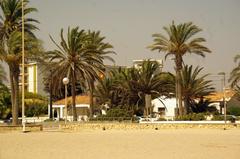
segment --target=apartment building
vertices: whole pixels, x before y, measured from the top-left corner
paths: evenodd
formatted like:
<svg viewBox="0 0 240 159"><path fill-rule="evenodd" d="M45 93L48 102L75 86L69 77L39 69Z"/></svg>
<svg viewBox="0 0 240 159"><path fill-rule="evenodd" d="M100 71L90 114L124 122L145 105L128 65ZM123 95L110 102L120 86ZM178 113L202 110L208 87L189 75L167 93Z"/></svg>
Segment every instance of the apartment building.
<svg viewBox="0 0 240 159"><path fill-rule="evenodd" d="M40 66L35 62L33 63L31 63L25 64L25 74L24 72L25 78L25 86L24 86L26 91L34 93L39 93L37 94L45 95L46 93L44 90L43 79L42 74L40 70ZM22 89L22 70L19 78L19 82L20 90ZM21 71L21 66L20 65L20 69Z"/></svg>

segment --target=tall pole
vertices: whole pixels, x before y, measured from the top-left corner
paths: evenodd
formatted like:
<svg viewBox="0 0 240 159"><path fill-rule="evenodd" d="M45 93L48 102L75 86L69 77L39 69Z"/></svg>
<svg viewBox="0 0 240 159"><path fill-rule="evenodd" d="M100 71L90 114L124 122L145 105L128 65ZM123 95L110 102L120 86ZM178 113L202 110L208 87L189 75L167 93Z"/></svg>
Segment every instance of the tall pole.
<svg viewBox="0 0 240 159"><path fill-rule="evenodd" d="M223 75L223 95L224 109L224 117L225 129L226 127L226 92L225 94L226 90L225 79L225 72Z"/></svg>
<svg viewBox="0 0 240 159"><path fill-rule="evenodd" d="M53 95L52 91L53 93L52 88L53 78L52 74L52 70L50 68L50 72L51 76L50 74L51 77L49 85L49 90L50 88L49 93L49 97L50 95L49 100L49 104L50 105L49 108L50 106L49 110L50 108L49 113L49 118L52 119L53 119L52 108L52 93Z"/></svg>
<svg viewBox="0 0 240 159"><path fill-rule="evenodd" d="M22 3L22 124L23 128L22 131L25 132L25 101L24 103L25 97L25 51L24 46L25 48L24 37L24 4L23 0L21 1Z"/></svg>
<svg viewBox="0 0 240 159"><path fill-rule="evenodd" d="M69 79L66 77L64 78L63 79L63 83L65 86L65 125L67 122L67 84L69 83Z"/></svg>
<svg viewBox="0 0 240 159"><path fill-rule="evenodd" d="M226 129L226 92L225 94L226 90L226 83L225 85L226 81L225 74L226 76L225 72L221 72L219 73L218 74L218 75L222 75L223 77L223 89L222 87L223 91L222 89L223 93L223 98L224 112L224 129Z"/></svg>
<svg viewBox="0 0 240 159"><path fill-rule="evenodd" d="M67 122L67 84L65 84L65 125Z"/></svg>

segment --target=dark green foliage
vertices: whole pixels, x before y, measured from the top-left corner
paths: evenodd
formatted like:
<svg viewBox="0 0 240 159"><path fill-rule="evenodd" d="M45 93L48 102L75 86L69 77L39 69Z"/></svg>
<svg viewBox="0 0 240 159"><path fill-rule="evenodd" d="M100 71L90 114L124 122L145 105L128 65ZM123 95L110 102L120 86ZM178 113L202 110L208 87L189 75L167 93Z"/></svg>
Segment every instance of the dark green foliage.
<svg viewBox="0 0 240 159"><path fill-rule="evenodd" d="M223 121L224 119L224 115L214 115L212 119L214 121ZM227 115L226 118L227 121L235 122L235 121L237 118L236 117L231 115Z"/></svg>
<svg viewBox="0 0 240 159"><path fill-rule="evenodd" d="M240 107L237 107L233 106L228 108L227 109L227 114L238 116L240 116Z"/></svg>
<svg viewBox="0 0 240 159"><path fill-rule="evenodd" d="M95 92L95 96L100 106L101 105L108 104L109 107L112 108L120 107L129 110L134 111L134 114L141 116L143 112L145 100L145 95L150 94L153 99L160 96L164 95L168 97L174 92L174 77L170 73L160 72L159 69L159 64L155 61L145 60L142 64L140 68L121 68L114 70L106 77L101 81L97 87Z"/></svg>
<svg viewBox="0 0 240 159"><path fill-rule="evenodd" d="M106 117L131 117L132 113L133 112L124 109L114 108L115 109L111 109L107 111Z"/></svg>
<svg viewBox="0 0 240 159"><path fill-rule="evenodd" d="M11 98L10 93L7 87L1 83L0 84L0 119L6 119L11 117Z"/></svg>
<svg viewBox="0 0 240 159"><path fill-rule="evenodd" d="M206 100L202 97L201 97L199 102L193 102L190 106L193 113L202 113L207 112L215 114L217 111L216 107L212 106L210 106L208 105L212 103L208 100Z"/></svg>
<svg viewBox="0 0 240 159"><path fill-rule="evenodd" d="M25 114L27 117L31 117L35 116L39 117L41 115L46 115L48 112L48 106L45 104L36 103L34 104L27 105Z"/></svg>
<svg viewBox="0 0 240 159"><path fill-rule="evenodd" d="M240 88L238 84L239 84L240 78L240 62L239 58L240 60L240 55L236 55L234 58L234 62L237 63L236 67L234 68L233 69L230 74L229 82L231 83L231 87L233 88L237 88L235 89L240 90Z"/></svg>
<svg viewBox="0 0 240 159"><path fill-rule="evenodd" d="M41 115L46 115L48 112L48 102L47 98L41 95L29 92L26 92L25 95L25 114L27 117L31 117L35 116L39 117ZM20 111L21 113L21 108Z"/></svg>
<svg viewBox="0 0 240 159"><path fill-rule="evenodd" d="M158 118L157 121L168 121L164 118Z"/></svg>
<svg viewBox="0 0 240 159"><path fill-rule="evenodd" d="M197 113L202 112L206 112L208 108L209 103L210 105L209 101L204 100L203 97L210 94L214 92L214 88L211 80L206 80L206 77L210 74L200 75L200 74L203 69L199 67L193 68L192 64L191 66L186 65L182 70L180 76L180 83L182 87L182 94L184 102L185 108L186 113L196 112ZM197 104L196 99L200 99L200 100Z"/></svg>
<svg viewBox="0 0 240 159"><path fill-rule="evenodd" d="M200 113L191 113L193 114L189 114L181 116L176 117L175 120L180 121L197 121L206 120L205 115L206 114Z"/></svg>

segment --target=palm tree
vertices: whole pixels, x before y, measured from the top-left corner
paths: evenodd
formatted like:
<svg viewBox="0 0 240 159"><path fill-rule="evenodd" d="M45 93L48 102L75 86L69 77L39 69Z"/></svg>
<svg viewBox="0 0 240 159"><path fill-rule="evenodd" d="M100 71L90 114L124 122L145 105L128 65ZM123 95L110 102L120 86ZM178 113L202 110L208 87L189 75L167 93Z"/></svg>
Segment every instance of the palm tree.
<svg viewBox="0 0 240 159"><path fill-rule="evenodd" d="M76 83L77 81L81 82L82 87L87 85L90 89L93 80L100 79L99 74L102 73L103 75L105 66L103 62L105 55L109 53L106 49L112 48L112 46L104 47L103 39L98 43L93 43L94 39L90 35L93 33L87 33L83 30L78 30L80 28L76 27L72 29L68 28L67 41L65 39L63 33L63 28L60 33L61 41L59 46L55 41L50 37L53 42L57 47L58 49L48 52L49 56L48 57L50 62L55 62L56 64L52 69L56 71L52 74L60 79L58 83L61 86L61 79L66 76L70 78L71 84L72 101L73 113L73 120L76 121L77 119L76 104L75 99L76 101Z"/></svg>
<svg viewBox="0 0 240 159"><path fill-rule="evenodd" d="M0 6L3 14L4 15L0 16L0 37L1 41L4 39L8 39L12 32L17 31L21 32L22 28L22 1L20 0L1 0L0 2ZM26 16L30 13L35 12L38 10L36 8L28 7L27 6L29 2L28 0L24 0L24 5L23 3L24 11L24 15L26 18L24 20L24 26L25 32L26 32L32 36L35 37L33 31L37 29L39 29L33 24L36 23L40 23L36 20L31 18L27 18Z"/></svg>
<svg viewBox="0 0 240 159"><path fill-rule="evenodd" d="M160 52L165 52L166 54L165 59L169 56L174 56L176 73L176 93L177 105L179 108L179 112L181 116L183 114L182 99L180 80L180 73L182 69L183 61L183 56L188 53L192 53L205 57L205 53L210 53L211 51L201 43L206 41L205 39L200 37L196 38L192 37L203 30L198 27L191 22L175 25L174 22L168 27L163 27L163 29L167 32L167 36L166 36L162 34L153 34L154 42L149 48L153 51L153 50L157 50Z"/></svg>
<svg viewBox="0 0 240 159"><path fill-rule="evenodd" d="M238 88L239 84L238 86L240 79L240 65L239 58L240 60L240 55L236 55L234 58L234 62L236 63L238 62L237 66L231 71L229 81L231 83L231 87L233 88L237 86Z"/></svg>
<svg viewBox="0 0 240 159"><path fill-rule="evenodd" d="M22 46L21 39L22 39L21 32L16 31L11 34L6 42L7 43L0 43L0 59L4 61L8 64L9 70L10 81L11 91L12 111L13 120L13 124L16 125L18 120L17 121L18 117L19 97L19 83L20 69L20 65L22 62L22 54L21 50ZM27 58L30 59L38 53L40 49L40 42L29 34L25 34L25 53ZM3 46L6 45L7 47Z"/></svg>
<svg viewBox="0 0 240 159"><path fill-rule="evenodd" d="M143 61L142 67L138 68L122 68L116 69L112 71L100 81L96 88L95 95L99 103L99 104L103 105L107 104L111 108L117 107L127 109L133 111L138 111L138 113L142 114L142 108L143 106L145 111L145 115L148 115L147 111L151 109L149 102L153 97L153 99L162 95L167 96L167 98L172 91L173 93L174 87L173 82L174 78L171 74L163 72L159 72L159 66L157 62L146 60L148 61ZM145 100L145 97L149 99ZM145 101L149 101L145 103ZM148 97L145 96L148 95ZM147 104L147 106L144 105Z"/></svg>
<svg viewBox="0 0 240 159"><path fill-rule="evenodd" d="M133 91L138 93L139 96L144 98L143 101L145 101L145 113L144 113L147 117L150 113L151 115L151 100L160 96L164 94L165 93L161 92L165 86L165 88L172 84L166 81L162 80L165 73L160 72L159 67L160 69L160 65L155 61L146 60L144 61L143 61L141 66L138 70L138 68L132 70L132 76L133 80L131 81L130 82L133 87Z"/></svg>
<svg viewBox="0 0 240 159"><path fill-rule="evenodd" d="M93 54L100 54L101 58L107 59L113 62L115 61L110 57L107 55L114 53L111 49L114 47L111 44L104 42L105 39L106 38L100 35L100 31L91 31L89 30L87 34L88 38L85 43L86 47L89 51L91 50ZM90 117L92 117L93 113L93 97L94 87L94 83L96 80L97 79L99 82L99 74L98 77L91 80L88 86L89 86L90 102ZM105 67L104 65L104 68L101 68L102 71L104 71Z"/></svg>
<svg viewBox="0 0 240 159"><path fill-rule="evenodd" d="M182 93L185 107L185 114L192 112L191 107L191 106L195 105L195 100L197 99L201 99L201 98L210 94L214 92L215 89L214 88L212 85L212 81L210 80L206 80L206 77L210 74L207 74L200 76L200 72L204 69L203 68L197 67L194 69L193 70L193 66L190 66L186 65L181 72L180 77L180 81L182 89Z"/></svg>
<svg viewBox="0 0 240 159"><path fill-rule="evenodd" d="M1 64L0 66L0 83L2 83L5 79L6 81L6 77L5 74L6 74Z"/></svg>
<svg viewBox="0 0 240 159"><path fill-rule="evenodd" d="M4 61L8 64L9 68L10 81L11 89L12 113L13 119L13 123L15 126L18 122L18 117L19 97L18 99L19 93L19 86L18 86L20 71L19 67L21 62L21 39L22 19L22 15L21 0L0 0L0 6L3 14L0 19L0 60ZM31 49L31 53L35 52L32 49L33 48L37 49L38 48L38 42L36 42L35 37L32 31L38 28L32 23L38 23L38 21L31 18L25 18L25 27L26 37L25 35L26 43L26 51L29 55ZM32 12L37 10L34 8L27 7L29 1L25 0L24 3L24 15L27 15ZM33 47L33 45L37 47Z"/></svg>

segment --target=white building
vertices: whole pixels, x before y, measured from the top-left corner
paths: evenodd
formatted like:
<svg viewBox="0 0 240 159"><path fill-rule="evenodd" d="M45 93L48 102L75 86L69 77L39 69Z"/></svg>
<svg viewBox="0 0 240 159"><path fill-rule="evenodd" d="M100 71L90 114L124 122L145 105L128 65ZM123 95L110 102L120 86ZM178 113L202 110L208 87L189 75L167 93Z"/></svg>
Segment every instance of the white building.
<svg viewBox="0 0 240 159"><path fill-rule="evenodd" d="M86 120L89 113L90 103L90 98L89 96L79 95L77 96L76 97L76 109L78 116L78 120ZM56 114L55 118L59 120L60 119L65 119L65 99L61 99L53 103L52 108L53 115L54 114ZM72 97L68 97L67 100L67 119L71 121L73 119L72 104ZM50 112L50 107L48 104L48 116Z"/></svg>
<svg viewBox="0 0 240 159"><path fill-rule="evenodd" d="M177 98L167 98L163 96L158 98L157 98L153 100L152 99L153 113L157 115L157 117L168 119L172 119L171 120L175 117L176 99Z"/></svg>
<svg viewBox="0 0 240 159"><path fill-rule="evenodd" d="M25 78L25 90L29 91L27 92L37 93L43 95L45 94L45 91L43 90L44 86L43 83L42 74L40 70L40 66L35 62L33 63L31 63L25 64L25 74L24 72ZM20 73L19 81L20 91L22 88L22 73ZM20 68L21 70L21 65Z"/></svg>

